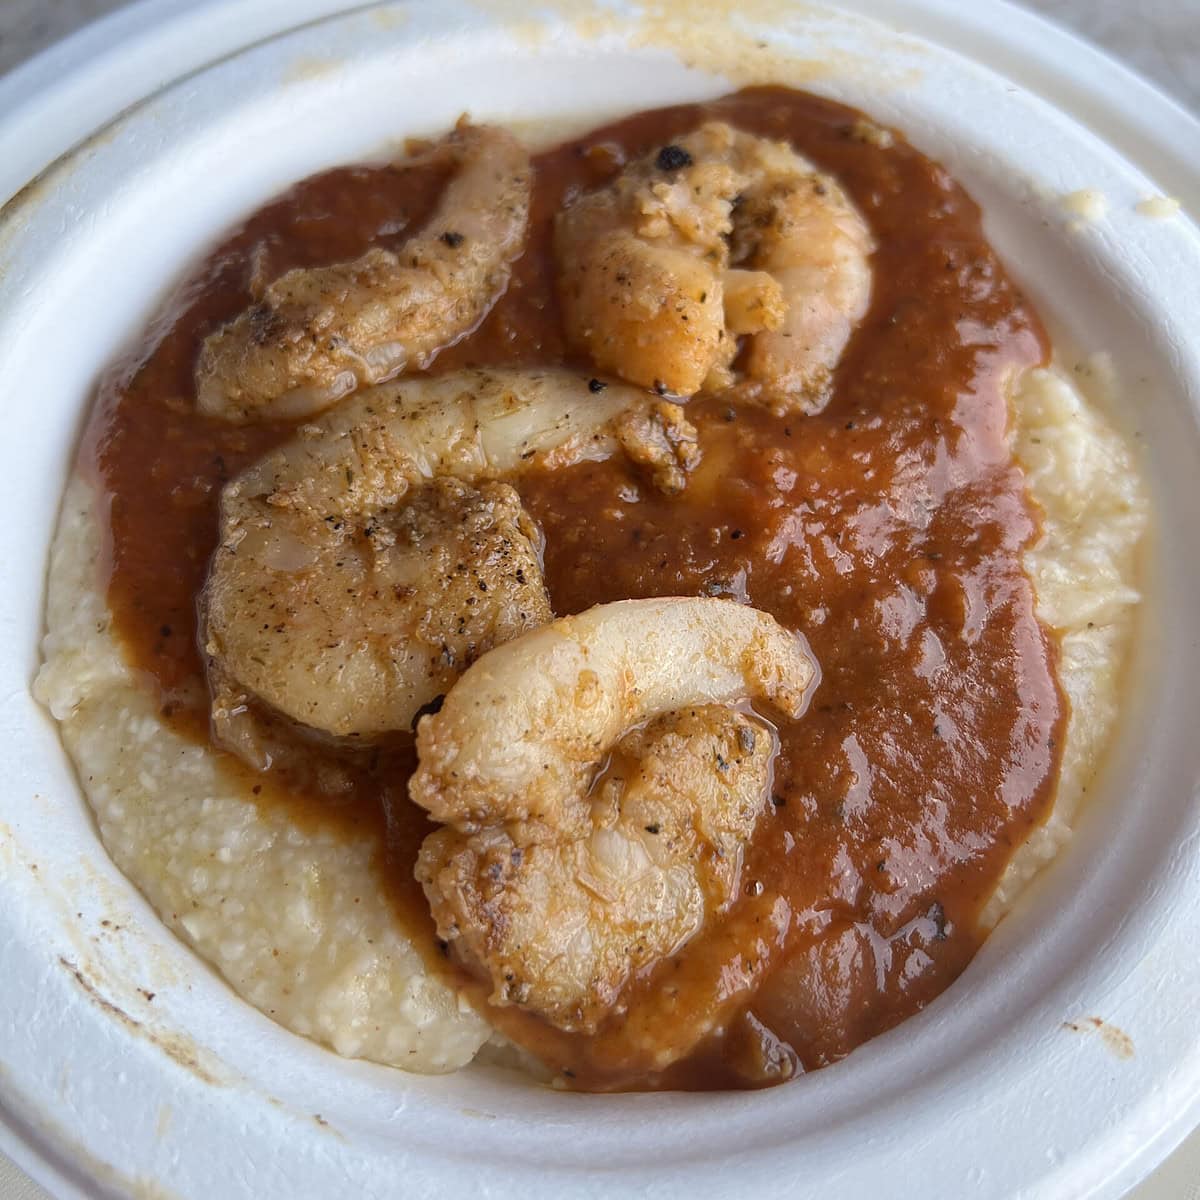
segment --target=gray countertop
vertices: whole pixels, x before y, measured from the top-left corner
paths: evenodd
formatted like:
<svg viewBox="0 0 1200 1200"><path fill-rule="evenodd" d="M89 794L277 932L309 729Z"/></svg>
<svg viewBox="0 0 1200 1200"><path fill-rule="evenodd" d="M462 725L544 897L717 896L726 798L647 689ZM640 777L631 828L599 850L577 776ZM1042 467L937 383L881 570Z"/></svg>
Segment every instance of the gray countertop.
<svg viewBox="0 0 1200 1200"><path fill-rule="evenodd" d="M1200 0L1037 0L1025 0L1027 6L1082 34L1131 66L1193 112L1200 112ZM125 0L0 0L0 74L91 19L120 7ZM1200 1131L1131 1196L1128 1200L1200 1200ZM43 1191L28 1180L0 1155L0 1200L49 1200Z"/></svg>

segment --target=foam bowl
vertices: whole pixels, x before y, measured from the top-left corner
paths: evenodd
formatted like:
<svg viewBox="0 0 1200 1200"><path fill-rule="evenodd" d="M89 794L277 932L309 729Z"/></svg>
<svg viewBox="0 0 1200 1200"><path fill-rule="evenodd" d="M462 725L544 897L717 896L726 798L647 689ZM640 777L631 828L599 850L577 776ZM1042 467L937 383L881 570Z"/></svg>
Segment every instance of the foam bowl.
<svg viewBox="0 0 1200 1200"><path fill-rule="evenodd" d="M1117 1196L1145 1174L1200 1120L1200 806L1199 802L1200 613L1200 234L1185 212L1200 212L1199 126L1127 72L1053 28L1007 5L854 0L836 9L755 0L728 6L511 4L405 3L365 7L336 0L187 0L134 6L0 84L0 239L0 388L6 415L0 469L10 501L0 532L0 731L6 755L0 833L0 1146L60 1196L296 1197L481 1194L675 1195L1005 1197ZM1065 346L1113 354L1125 395L1116 419L1143 445L1157 513L1143 629L1121 728L1100 787L1069 850L984 947L963 977L926 1011L831 1068L763 1093L593 1096L556 1093L494 1068L431 1079L339 1058L262 1018L168 932L106 856L51 721L28 694L39 656L45 559L81 419L97 372L143 325L168 287L229 224L305 174L377 154L396 138L444 130L466 108L478 119L586 123L651 106L714 96L754 80L798 85L861 107L949 166L983 204L989 234ZM1074 231L1053 198L1087 186L1108 198L1106 217ZM1115 1055L1110 1039L1069 1029L1095 1017L1126 1034L1133 1054ZM1151 221L1136 203L1167 191L1184 201L1183 214Z"/></svg>

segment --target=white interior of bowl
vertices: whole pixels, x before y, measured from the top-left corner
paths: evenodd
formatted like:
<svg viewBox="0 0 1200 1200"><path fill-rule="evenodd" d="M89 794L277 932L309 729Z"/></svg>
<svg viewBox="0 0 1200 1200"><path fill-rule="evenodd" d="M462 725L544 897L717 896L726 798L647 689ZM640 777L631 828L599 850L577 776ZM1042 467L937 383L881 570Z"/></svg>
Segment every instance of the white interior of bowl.
<svg viewBox="0 0 1200 1200"><path fill-rule="evenodd" d="M445 129L467 107L477 119L595 118L729 91L730 81L603 23L488 15L459 3L388 7L343 16L260 45L178 84L120 121L27 191L0 229L0 386L11 420L0 461L15 509L3 532L8 569L0 582L0 732L8 749L8 781L0 802L0 1089L7 1122L64 1193L160 1184L179 1196L442 1194L485 1181L500 1194L608 1193L635 1183L652 1194L868 1195L910 1178L927 1197L1117 1195L1199 1116L1200 1058L1194 1019L1200 964L1186 931L1200 918L1198 708L1200 568L1193 551L1200 514L1200 361L1193 321L1200 310L1200 233L1184 218L1151 222L1132 207L1158 189L1102 138L979 64L851 14L774 5L740 5L737 26L826 70L804 69L804 85L894 123L965 182L984 206L990 235L1065 339L1081 351L1110 350L1125 386L1121 422L1143 442L1159 515L1147 629L1121 737L1077 840L1025 905L1003 923L961 980L927 1011L837 1065L785 1088L761 1093L592 1097L553 1093L495 1069L427 1079L337 1058L257 1015L168 933L105 856L51 722L27 694L37 663L43 594L37 585L82 412L99 367L142 328L164 292L226 226L298 178L328 166L376 155L392 140ZM1072 234L1048 193L1100 188L1111 206L1103 223ZM1127 1032L1135 1048L1128 1060L1063 1024L1093 1014Z"/></svg>

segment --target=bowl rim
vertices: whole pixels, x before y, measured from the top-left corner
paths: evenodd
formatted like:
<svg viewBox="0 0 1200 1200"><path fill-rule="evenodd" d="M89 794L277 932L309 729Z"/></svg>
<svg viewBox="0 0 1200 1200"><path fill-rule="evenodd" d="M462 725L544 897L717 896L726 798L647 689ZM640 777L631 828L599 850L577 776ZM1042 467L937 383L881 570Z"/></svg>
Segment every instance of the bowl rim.
<svg viewBox="0 0 1200 1200"><path fill-rule="evenodd" d="M256 43L329 18L382 6L385 0L199 0L133 0L54 43L0 76L0 209L62 156L69 154L131 108L179 80ZM1170 193L1195 199L1200 181L1183 148L1200 135L1200 116L1116 57L1051 18L1025 8L1015 0L983 0L968 6L952 0L851 0L838 6L858 11L902 28L907 18L919 17L942 44L970 56L986 40L993 67L1077 117L1087 110L1106 127L1105 139ZM1063 62L1072 64L1073 76L1063 75Z"/></svg>
<svg viewBox="0 0 1200 1200"><path fill-rule="evenodd" d="M964 14L957 12L954 7L943 0L931 0L910 6L902 6L888 0L882 0L879 5L866 2L856 5L842 5L838 7L868 12L874 16L892 14L897 17L902 11L910 18L913 10L927 10L938 20L945 20L951 17L965 16L969 35L973 31L985 30L990 38L995 38L997 28L1006 33L1012 30L1001 22L1001 16L1006 21L1010 13L1020 13L1023 18L1033 16L999 1L989 6L966 6L971 11ZM1123 1173L1131 1183L1147 1170L1175 1144L1186 1131L1184 1124L1194 1121L1195 1116L1200 1114L1200 1096L1196 1096L1186 1113L1182 1111L1176 1117L1175 1124L1178 1128L1178 1137L1169 1132L1157 1139L1153 1147L1146 1147L1140 1168L1135 1170L1129 1165L1134 1163L1136 1159L1130 1159ZM175 10L185 10L189 17L195 17L199 14L220 10L229 5L230 0L188 0L185 5L174 4L168 0L143 0L142 4L134 5L131 11L142 10L152 12L161 10L169 21L173 14L179 15ZM1200 124L1164 97L1154 94L1167 108L1160 110L1160 124L1154 125L1152 119L1148 124L1153 128L1155 138L1162 138L1164 132L1183 128L1193 133L1200 132ZM70 1171L62 1171L51 1163L44 1162L43 1156L37 1156L37 1164L42 1170L42 1175L62 1194L88 1194L89 1183L81 1182L85 1178ZM4 1146L13 1158L21 1162L26 1142L18 1138L17 1127L19 1122L11 1113L0 1110L0 1117L4 1118L0 1123L0 1142L4 1142L7 1134L11 1136L16 1152L9 1146ZM343 13L358 10L366 6L359 4L336 4L330 0L305 0L306 11L329 10L328 16L339 16ZM127 68L131 66L131 47L126 43L124 47L116 46L109 50L109 70L116 70L116 66ZM1159 170L1144 169L1144 174L1151 175L1159 182L1169 177L1163 170L1174 170L1172 159L1175 147L1169 145L1165 148L1171 151L1171 155L1166 155L1158 164ZM172 37L179 37L182 42L192 35L196 26L183 22L172 27ZM1189 195L1195 192L1198 179L1193 168L1187 171L1187 181L1189 192L1180 187L1170 187L1169 191L1182 192ZM1132 127L1136 128L1146 120L1148 112L1153 119L1153 113L1150 106L1143 107L1138 103L1138 119ZM1119 64L1110 64L1117 72L1131 79L1143 89L1149 88ZM983 16L985 7L988 7L998 15L994 18L1001 24L990 28ZM1037 29L1039 38L1046 38L1046 24L1042 19L1033 17L1033 22ZM281 12L284 6L278 5L276 0L263 0L263 7L272 12ZM134 60L143 54L151 58L147 47L157 44L152 39L133 56ZM1 86L11 82L11 78L0 83L0 112L5 109L3 104L5 93ZM276 34L295 28L297 23L289 23L278 26ZM89 132L97 132L104 123L104 119L97 117L97 125ZM1182 120L1183 125L1171 124L1171 116ZM150 91L158 90L163 83L150 84ZM1062 59L1055 63L1057 73L1062 71ZM1070 42L1078 41L1070 34L1061 34ZM69 132L56 131L63 139L71 136ZM53 52L47 52L42 58L53 58ZM116 13L110 20L124 16L124 13ZM1039 49L1045 49L1045 41L1038 43ZM0 123L0 134L4 133L6 126ZM1015 43L1019 48L1022 44L1019 37ZM1153 1162L1147 1158L1147 1153L1153 1155ZM30 1172L40 1178L36 1169ZM1049 37L1051 47L1055 37ZM1145 148L1146 142L1141 142L1141 149ZM1132 158L1135 163L1139 162L1138 158ZM1098 54L1089 50L1087 54ZM1104 55L1098 55L1100 59L1104 59ZM222 58L224 52L216 57ZM78 140L71 144L78 145ZM35 1152L29 1151L30 1156ZM1148 91L1153 92L1152 87Z"/></svg>

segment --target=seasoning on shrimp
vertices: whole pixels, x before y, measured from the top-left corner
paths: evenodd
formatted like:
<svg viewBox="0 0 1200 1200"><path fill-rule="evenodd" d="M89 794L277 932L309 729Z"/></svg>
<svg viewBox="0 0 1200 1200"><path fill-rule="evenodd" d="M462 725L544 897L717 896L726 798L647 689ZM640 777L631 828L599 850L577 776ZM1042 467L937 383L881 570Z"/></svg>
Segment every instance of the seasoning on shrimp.
<svg viewBox="0 0 1200 1200"><path fill-rule="evenodd" d="M630 975L689 941L737 895L744 850L765 807L772 746L766 730L747 715L719 705L702 705L669 713L626 735L611 749L612 764L586 801L590 824L586 835L521 847L504 826L488 826L473 834L448 826L427 837L416 865L443 937L458 957L487 974L492 1005L524 1007L568 1032L592 1032L610 1016Z"/></svg>
<svg viewBox="0 0 1200 1200"><path fill-rule="evenodd" d="M736 130L722 122L712 122L631 164L612 184L577 199L559 218L556 241L565 321L572 340L603 369L664 394L687 395L740 382L744 393L778 412L819 410L827 402L832 372L870 299L873 239L862 216L836 182L786 145ZM742 373L732 370L742 336L749 340Z"/></svg>

